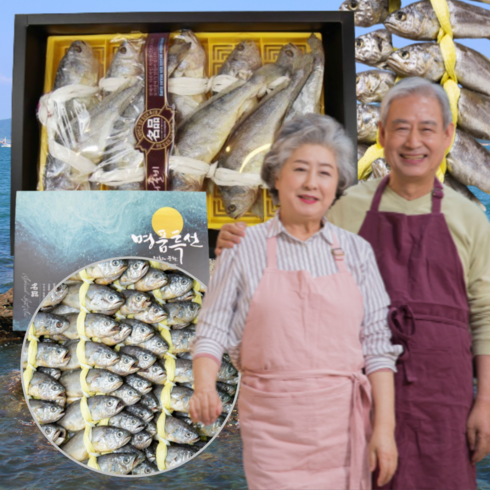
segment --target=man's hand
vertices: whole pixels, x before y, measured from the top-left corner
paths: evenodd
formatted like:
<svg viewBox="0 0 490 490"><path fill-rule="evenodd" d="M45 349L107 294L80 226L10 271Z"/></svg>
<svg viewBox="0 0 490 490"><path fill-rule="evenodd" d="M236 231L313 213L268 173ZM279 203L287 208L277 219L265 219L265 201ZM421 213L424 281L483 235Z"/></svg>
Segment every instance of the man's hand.
<svg viewBox="0 0 490 490"><path fill-rule="evenodd" d="M234 245L240 243L241 237L245 237L245 230L247 226L246 223L240 222L225 224L221 229L217 241L217 245L215 251L216 256L219 256L224 248L233 248Z"/></svg>
<svg viewBox="0 0 490 490"><path fill-rule="evenodd" d="M474 357L477 375L477 395L474 404L467 421L467 436L470 449L473 452L472 457L472 464L475 464L483 459L486 455L490 453L490 355L478 355Z"/></svg>
<svg viewBox="0 0 490 490"><path fill-rule="evenodd" d="M476 464L484 458L490 453L490 400L484 400L477 397L467 422L467 434L470 450L473 452L471 460L472 464Z"/></svg>

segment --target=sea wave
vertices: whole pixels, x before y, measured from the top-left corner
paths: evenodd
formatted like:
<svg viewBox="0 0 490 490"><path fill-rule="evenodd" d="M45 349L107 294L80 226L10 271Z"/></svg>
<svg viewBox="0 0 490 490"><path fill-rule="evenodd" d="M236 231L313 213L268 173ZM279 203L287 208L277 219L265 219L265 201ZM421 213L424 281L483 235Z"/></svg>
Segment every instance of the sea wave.
<svg viewBox="0 0 490 490"><path fill-rule="evenodd" d="M0 293L5 292L13 286L13 256L10 255L10 172L11 148L4 148L0 147Z"/></svg>

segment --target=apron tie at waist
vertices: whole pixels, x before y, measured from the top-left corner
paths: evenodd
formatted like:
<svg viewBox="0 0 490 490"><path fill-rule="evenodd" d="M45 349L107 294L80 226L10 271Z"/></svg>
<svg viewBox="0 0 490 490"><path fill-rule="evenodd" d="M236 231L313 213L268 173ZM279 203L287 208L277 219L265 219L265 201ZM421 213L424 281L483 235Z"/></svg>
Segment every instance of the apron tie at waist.
<svg viewBox="0 0 490 490"><path fill-rule="evenodd" d="M365 449L366 436L365 419L364 414L370 412L371 398L368 379L364 374L357 372L350 376L353 382L353 389L351 419L350 421L351 427L350 433L351 445L351 457L349 483L349 489L357 489L361 483L363 490L365 480L364 475L366 468L367 461L364 453Z"/></svg>
<svg viewBox="0 0 490 490"><path fill-rule="evenodd" d="M402 345L405 350L398 360L402 364L406 381L409 383L413 383L417 381L417 378L413 371L410 361L410 350L409 346L411 338L416 334L416 325L413 311L411 307L405 303L396 307L391 305L388 316L388 321L393 337L392 339L394 343L398 343Z"/></svg>

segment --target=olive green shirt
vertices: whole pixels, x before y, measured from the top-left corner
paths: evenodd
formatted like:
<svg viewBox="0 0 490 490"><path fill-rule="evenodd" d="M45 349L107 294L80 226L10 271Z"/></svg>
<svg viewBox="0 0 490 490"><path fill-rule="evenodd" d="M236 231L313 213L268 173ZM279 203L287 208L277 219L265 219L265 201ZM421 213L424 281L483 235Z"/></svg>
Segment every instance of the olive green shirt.
<svg viewBox="0 0 490 490"><path fill-rule="evenodd" d="M470 326L473 343L473 355L490 355L490 223L481 209L469 200L445 185L441 209L459 254L464 271L470 312ZM357 234L360 229L381 179L376 179L349 188L344 196L333 205L328 214L329 221L335 225ZM405 199L386 186L378 211L403 213L410 215L431 213L432 193L411 201Z"/></svg>

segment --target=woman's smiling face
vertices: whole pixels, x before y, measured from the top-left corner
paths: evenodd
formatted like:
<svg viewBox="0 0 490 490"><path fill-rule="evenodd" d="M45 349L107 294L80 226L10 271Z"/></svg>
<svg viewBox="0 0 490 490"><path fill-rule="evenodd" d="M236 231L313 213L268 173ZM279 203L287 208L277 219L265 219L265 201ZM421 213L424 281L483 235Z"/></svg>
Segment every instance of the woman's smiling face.
<svg viewBox="0 0 490 490"><path fill-rule="evenodd" d="M281 205L281 215L297 221L304 219L311 220L321 220L333 202L335 198L339 177L335 153L323 146L314 144L305 144L295 150L285 162L276 180L275 185L278 192Z"/></svg>

